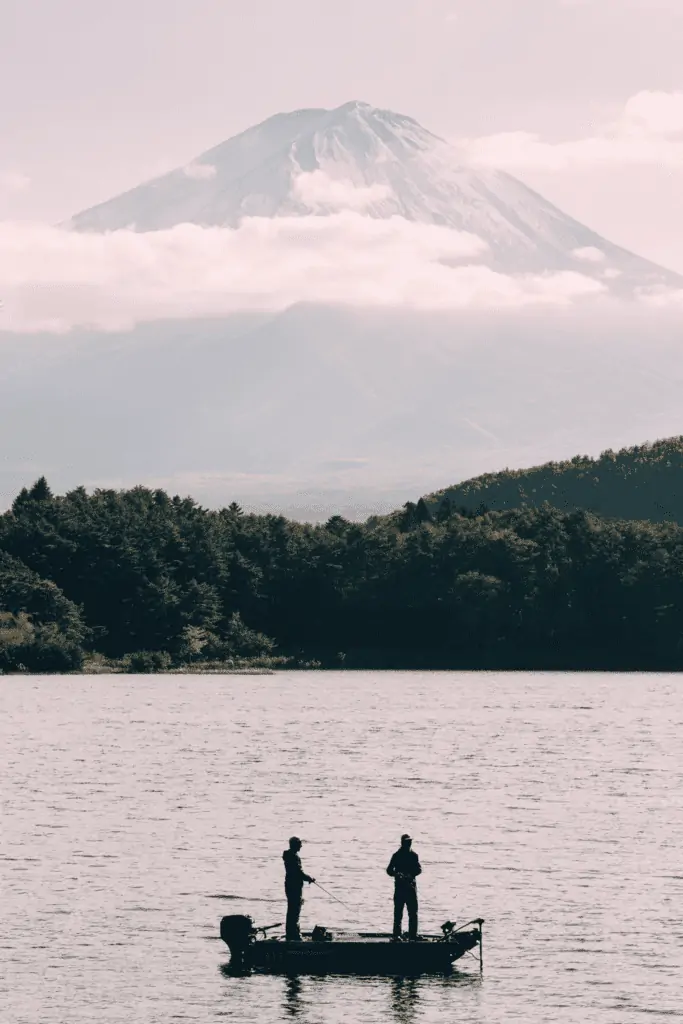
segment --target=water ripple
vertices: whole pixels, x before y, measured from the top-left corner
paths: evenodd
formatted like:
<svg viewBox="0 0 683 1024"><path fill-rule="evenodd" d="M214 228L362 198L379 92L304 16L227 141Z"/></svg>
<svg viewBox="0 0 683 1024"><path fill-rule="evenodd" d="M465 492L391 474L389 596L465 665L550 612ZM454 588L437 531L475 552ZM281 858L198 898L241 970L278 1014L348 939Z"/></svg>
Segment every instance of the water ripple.
<svg viewBox="0 0 683 1024"><path fill-rule="evenodd" d="M149 1024L231 1017L243 1024L297 1020L304 1024L430 1024L454 1018L471 1023L627 1024L646 1016L681 1017L683 849L683 707L678 676L379 673L290 674L264 677L79 677L0 680L0 741L5 769L2 780L0 1002L10 1024ZM391 884L383 869L403 830L412 832L425 869L420 886L422 928L435 930L445 918L485 917L485 978L469 958L447 979L233 977L222 970L228 953L216 938L221 913L244 909L263 925L283 920L281 851L292 832L304 837L304 867L347 903L369 930L391 926ZM312 887L306 891L305 925L355 928L360 921Z"/></svg>

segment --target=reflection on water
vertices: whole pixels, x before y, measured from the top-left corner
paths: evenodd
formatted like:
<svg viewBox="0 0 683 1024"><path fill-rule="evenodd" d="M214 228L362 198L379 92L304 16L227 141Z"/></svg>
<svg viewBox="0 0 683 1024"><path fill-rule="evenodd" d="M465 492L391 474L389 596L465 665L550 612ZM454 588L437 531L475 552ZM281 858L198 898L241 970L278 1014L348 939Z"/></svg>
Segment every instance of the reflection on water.
<svg viewBox="0 0 683 1024"><path fill-rule="evenodd" d="M366 990L372 985L375 999L380 995L379 1003L385 1003L385 1011L381 1015L381 1019L394 1021L398 1024L414 1024L419 1006L420 979L395 977L391 978L378 976L360 979L346 978L341 989L344 999L351 1006L362 1004ZM324 1005L334 998L339 979L333 977L289 976L283 979L284 990L283 1003L284 1019L295 1018L306 1021L307 1009ZM314 1012L311 1017L311 1024L315 1018Z"/></svg>
<svg viewBox="0 0 683 1024"><path fill-rule="evenodd" d="M677 676L378 673L284 673L271 677L0 677L0 817L0 1024L203 1024L219 1017L246 1024L438 1024L455 1019L471 1024L628 1024L654 1016L680 1019L683 812L683 680ZM420 858L420 928L435 932L444 920L486 918L484 978L474 957L460 959L450 977L233 976L218 931L222 912L244 911L260 926L283 920L282 851L292 833L304 837L305 869L353 908L353 916L315 887L307 889L302 926L378 931L391 926L393 884L384 871L402 833L409 830Z"/></svg>
<svg viewBox="0 0 683 1024"><path fill-rule="evenodd" d="M425 990L433 996L439 990L442 995L455 994L454 990L466 986L471 989L481 986L481 977L454 972L448 976L399 977L371 976L361 978L330 976L290 975L281 978L283 1019L296 1018L304 1022L310 1018L311 1024L317 1019L316 1010L340 997L351 1006L362 1005L366 1000L369 989L373 991L373 1001L378 1004L378 1019L403 1024L412 1024L421 1019L421 995Z"/></svg>
<svg viewBox="0 0 683 1024"><path fill-rule="evenodd" d="M391 1007L393 1016L397 1024L410 1024L414 1021L419 999L419 980L414 978L394 978L391 984Z"/></svg>
<svg viewBox="0 0 683 1024"><path fill-rule="evenodd" d="M302 990L302 981L300 977L296 976L288 976L285 981L285 995L283 1003L284 1010L287 1017L295 1017L300 1015L302 1010L302 1002L301 998Z"/></svg>

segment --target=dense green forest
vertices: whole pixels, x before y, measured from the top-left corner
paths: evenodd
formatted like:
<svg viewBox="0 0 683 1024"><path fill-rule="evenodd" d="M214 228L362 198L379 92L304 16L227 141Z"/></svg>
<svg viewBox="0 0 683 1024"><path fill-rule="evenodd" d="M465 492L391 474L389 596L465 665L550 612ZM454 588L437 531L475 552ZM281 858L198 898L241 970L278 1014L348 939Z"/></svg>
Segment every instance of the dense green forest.
<svg viewBox="0 0 683 1024"><path fill-rule="evenodd" d="M683 529L675 523L631 520L648 452L662 449L635 449L630 473L623 453L615 458L635 485L633 503L623 489L622 518L603 518L585 509L559 509L547 503L497 511L459 507L442 501L432 513L428 502L408 503L398 512L357 525L337 516L318 526L291 522L280 516L246 514L235 504L219 511L204 510L192 500L140 487L125 491L79 489L55 497L44 479L21 493L0 520L0 671L75 671L107 667L134 672L196 666L264 666L320 664L324 667L683 669Z"/></svg>
<svg viewBox="0 0 683 1024"><path fill-rule="evenodd" d="M528 505L540 507L545 501L562 510L585 509L603 516L659 522L671 521L683 524L683 437L679 436L618 451L607 450L597 459L579 455L566 462L554 462L524 470L509 470L480 476L427 496L425 500L432 513L441 505L474 509L483 504L491 510L500 511Z"/></svg>

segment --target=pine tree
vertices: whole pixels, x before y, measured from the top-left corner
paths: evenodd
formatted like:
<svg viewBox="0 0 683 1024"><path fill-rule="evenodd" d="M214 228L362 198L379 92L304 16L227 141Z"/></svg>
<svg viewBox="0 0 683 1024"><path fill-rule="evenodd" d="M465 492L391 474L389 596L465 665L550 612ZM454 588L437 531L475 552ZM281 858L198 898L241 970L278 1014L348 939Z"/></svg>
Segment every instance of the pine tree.
<svg viewBox="0 0 683 1024"><path fill-rule="evenodd" d="M425 523L433 521L431 512L423 498L420 498L415 508L415 518L418 523Z"/></svg>
<svg viewBox="0 0 683 1024"><path fill-rule="evenodd" d="M46 476L41 476L33 485L28 492L28 498L33 501L37 502L42 501L48 501L52 499L53 495L45 477Z"/></svg>

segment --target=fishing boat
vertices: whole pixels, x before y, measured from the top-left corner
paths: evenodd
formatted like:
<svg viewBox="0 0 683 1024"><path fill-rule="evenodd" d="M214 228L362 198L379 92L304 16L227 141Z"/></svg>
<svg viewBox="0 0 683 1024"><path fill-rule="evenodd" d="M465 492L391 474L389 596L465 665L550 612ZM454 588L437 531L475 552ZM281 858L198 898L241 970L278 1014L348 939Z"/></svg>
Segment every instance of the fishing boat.
<svg viewBox="0 0 683 1024"><path fill-rule="evenodd" d="M276 931L282 928L281 924L261 928L255 927L251 917L244 915L231 915L221 918L220 935L231 951L230 968L240 972L258 970L276 973L334 973L411 975L448 972L453 963L478 946L480 970L483 966L482 919L476 919L458 927L449 920L442 926L440 935L421 935L415 941L393 940L391 934L375 932L340 933L335 935L319 925L311 933L304 933L300 941L287 941Z"/></svg>

